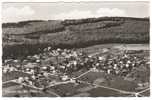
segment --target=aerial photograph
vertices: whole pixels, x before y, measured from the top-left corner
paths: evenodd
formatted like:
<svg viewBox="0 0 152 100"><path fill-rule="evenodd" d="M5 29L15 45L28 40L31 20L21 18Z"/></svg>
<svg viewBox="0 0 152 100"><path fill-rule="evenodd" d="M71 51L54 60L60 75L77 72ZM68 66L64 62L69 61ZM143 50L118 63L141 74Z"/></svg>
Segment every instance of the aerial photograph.
<svg viewBox="0 0 152 100"><path fill-rule="evenodd" d="M148 1L89 1L87 2L3 2L2 5L2 97L49 97L53 98L58 97L150 97L150 13L150 6Z"/></svg>

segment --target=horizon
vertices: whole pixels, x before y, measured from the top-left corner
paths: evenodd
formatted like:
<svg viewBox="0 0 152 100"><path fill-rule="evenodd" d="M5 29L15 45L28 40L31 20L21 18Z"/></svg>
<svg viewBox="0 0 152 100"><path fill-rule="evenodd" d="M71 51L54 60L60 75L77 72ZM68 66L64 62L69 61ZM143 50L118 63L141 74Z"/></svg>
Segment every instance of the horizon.
<svg viewBox="0 0 152 100"><path fill-rule="evenodd" d="M34 19L32 20L23 20L15 22L2 22L2 24L13 23L17 24L21 22L35 21L52 21L50 20L40 19L35 19L37 20ZM52 20L53 21L59 21L72 20L79 20L83 19L96 18L100 18L109 17L111 16L104 16L102 17L93 17L85 18L75 19L71 19L57 20ZM147 19L145 18L149 19L149 15L148 17L141 17L143 18L139 17L126 17L116 16L112 16L111 17L115 17L126 18L132 18L143 19Z"/></svg>

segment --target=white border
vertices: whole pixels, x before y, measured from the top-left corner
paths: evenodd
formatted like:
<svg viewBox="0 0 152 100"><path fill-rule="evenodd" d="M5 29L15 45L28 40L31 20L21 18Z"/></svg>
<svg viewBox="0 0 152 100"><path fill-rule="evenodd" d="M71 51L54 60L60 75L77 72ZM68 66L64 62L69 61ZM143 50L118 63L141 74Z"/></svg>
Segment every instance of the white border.
<svg viewBox="0 0 152 100"><path fill-rule="evenodd" d="M130 1L132 2L137 1L151 1L149 0L1 0L1 2L60 2L58 1L63 2L79 2L83 1L81 2L95 1L123 1L121 2Z"/></svg>
<svg viewBox="0 0 152 100"><path fill-rule="evenodd" d="M72 100L82 99L80 100L84 99L83 100L93 99L97 100L95 99L99 100L101 99L112 100L110 99L119 100L123 100L121 99L125 100L130 99L135 100L139 99L137 100L144 100L142 99L151 100L152 98L151 99L152 95L152 92L151 95L150 93L151 97L139 97L141 98L131 97L132 98L128 97L99 97L95 98L89 97L73 97L75 98L71 97L63 98L63 97L61 98L57 97L53 98L43 97L45 98L40 97L42 98L33 97L35 98L27 98L29 97L23 98L6 98L2 97L2 81L0 81L0 97L1 95L0 99L7 100L13 99L11 100L22 99L27 100L31 99L35 100L40 99L44 99L48 100L52 99L59 100L66 99L64 100L74 99ZM151 4L150 0L0 0L0 22L2 22L1 14L2 12L2 3L5 2L79 2L83 1L81 2L95 1L93 2L98 1L119 1L124 2L128 1L132 2L137 1L146 1L150 2L150 6L152 6L152 2ZM0 25L0 46L1 44L0 49L0 57L1 55L0 60L0 80L2 80L2 57L1 59L2 55L2 34L1 23ZM151 49L152 45L152 40L150 39L150 66L152 62L152 56L151 51L152 53ZM151 34L152 33L152 27L150 24L150 32ZM152 83L152 77L150 77L150 83ZM150 19L152 18L151 15L152 13L150 13ZM150 68L151 73L152 72L152 68ZM152 8L152 7L150 7L150 12ZM150 84L150 87L152 87L152 84ZM151 19L150 22L151 23L152 23ZM150 33L150 38L151 36L152 37L151 35Z"/></svg>

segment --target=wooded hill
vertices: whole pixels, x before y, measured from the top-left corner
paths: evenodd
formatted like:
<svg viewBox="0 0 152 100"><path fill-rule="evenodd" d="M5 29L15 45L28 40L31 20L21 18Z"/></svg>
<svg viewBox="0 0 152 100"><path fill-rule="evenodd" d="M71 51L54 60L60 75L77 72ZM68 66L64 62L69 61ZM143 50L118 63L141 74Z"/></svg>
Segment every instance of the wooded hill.
<svg viewBox="0 0 152 100"><path fill-rule="evenodd" d="M149 43L149 35L150 25L149 18L141 18L121 17L102 17L98 18L92 18L73 20L66 20L62 21L58 20L50 20L46 21L44 20L36 20L24 21L16 23L3 23L2 25L3 41L3 56L13 56L25 54L31 54L39 52L45 47L49 45L55 48L57 47L64 48L76 48L85 47L98 44L113 43L132 43L136 44L141 43Z"/></svg>

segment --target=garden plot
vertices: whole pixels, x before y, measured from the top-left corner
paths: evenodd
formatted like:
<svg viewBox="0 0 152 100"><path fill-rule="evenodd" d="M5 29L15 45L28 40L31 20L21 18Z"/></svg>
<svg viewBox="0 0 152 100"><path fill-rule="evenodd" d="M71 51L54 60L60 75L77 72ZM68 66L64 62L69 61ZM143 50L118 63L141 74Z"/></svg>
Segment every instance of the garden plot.
<svg viewBox="0 0 152 100"><path fill-rule="evenodd" d="M106 87L117 89L124 91L135 92L135 88L137 88L137 84L133 82L124 80L123 78L115 76L109 75L109 76L102 72L93 72L91 71L79 78L77 79L84 82L85 84L85 82L93 85L105 86ZM119 81L119 85L118 83Z"/></svg>
<svg viewBox="0 0 152 100"><path fill-rule="evenodd" d="M124 91L128 91L135 92L136 91L135 88L137 88L137 84L135 82L131 81L127 81L120 77L114 76L116 77L113 76L112 78L107 80L104 82L100 82L99 85L106 86L112 88L119 89ZM119 85L118 83L119 81Z"/></svg>
<svg viewBox="0 0 152 100"><path fill-rule="evenodd" d="M20 85L18 83L12 82L11 81L9 82L3 83L2 87L5 88L12 86Z"/></svg>
<svg viewBox="0 0 152 100"><path fill-rule="evenodd" d="M29 74L17 71L13 71L11 72L6 73L4 74L3 72L2 81L4 82L8 81L19 78L20 77L27 77L25 76L29 77L31 75Z"/></svg>
<svg viewBox="0 0 152 100"><path fill-rule="evenodd" d="M95 72L91 71L82 76L77 79L81 81L85 81L91 83L92 83L97 79L103 79L104 81L105 73L103 72Z"/></svg>
<svg viewBox="0 0 152 100"><path fill-rule="evenodd" d="M73 83L68 83L66 84L56 85L47 89L47 91L52 91L56 93L61 96L66 97L73 96L79 93L83 93L93 88L92 87L92 86L87 84L79 83L81 84Z"/></svg>
<svg viewBox="0 0 152 100"><path fill-rule="evenodd" d="M40 90L34 87L26 85L21 84L14 82L9 82L4 84L3 85L3 94L1 94L5 97L56 97L56 95L55 94L50 92L48 93Z"/></svg>
<svg viewBox="0 0 152 100"><path fill-rule="evenodd" d="M93 89L87 92L90 93L90 97L122 97L127 96L130 94L125 94L118 92L117 92L113 90L100 87L98 87Z"/></svg>
<svg viewBox="0 0 152 100"><path fill-rule="evenodd" d="M142 90L144 91L141 93L140 94L145 97L150 96L150 89L145 90L147 91Z"/></svg>
<svg viewBox="0 0 152 100"><path fill-rule="evenodd" d="M78 71L72 72L71 76L70 74L69 76L74 78L78 77L83 74L91 70L88 70L84 68Z"/></svg>

